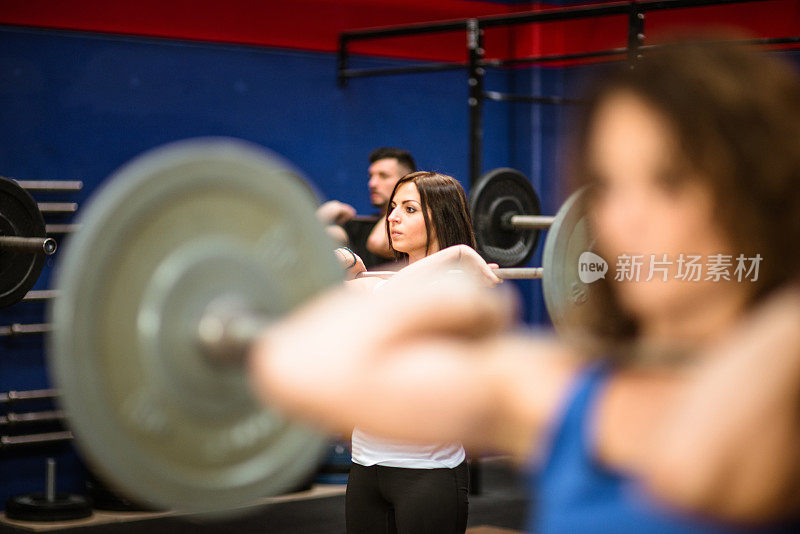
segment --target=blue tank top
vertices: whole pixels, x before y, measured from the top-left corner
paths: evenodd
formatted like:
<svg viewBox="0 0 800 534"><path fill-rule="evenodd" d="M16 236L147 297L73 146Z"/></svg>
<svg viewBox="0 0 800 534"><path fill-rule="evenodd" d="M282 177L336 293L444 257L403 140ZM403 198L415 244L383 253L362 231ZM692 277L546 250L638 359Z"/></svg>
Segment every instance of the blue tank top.
<svg viewBox="0 0 800 534"><path fill-rule="evenodd" d="M679 512L649 498L641 486L631 477L600 464L594 454L594 427L596 407L599 393L608 381L609 373L605 367L594 366L581 373L574 382L571 393L566 396L561 418L555 421L543 462L531 476L530 483L534 501L528 530L537 534L572 533L712 533L749 532L744 529ZM799 524L753 528L752 532L800 532Z"/></svg>

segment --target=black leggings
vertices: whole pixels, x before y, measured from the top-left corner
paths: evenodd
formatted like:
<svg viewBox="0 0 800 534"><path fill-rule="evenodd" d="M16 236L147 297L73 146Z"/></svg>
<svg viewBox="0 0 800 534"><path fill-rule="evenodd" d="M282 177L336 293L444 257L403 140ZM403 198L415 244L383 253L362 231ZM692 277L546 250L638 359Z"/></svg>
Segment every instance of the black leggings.
<svg viewBox="0 0 800 534"><path fill-rule="evenodd" d="M346 522L348 534L452 534L465 533L467 522L469 473L466 461L455 468L417 469L376 466L367 467L353 463L350 472L346 494Z"/></svg>

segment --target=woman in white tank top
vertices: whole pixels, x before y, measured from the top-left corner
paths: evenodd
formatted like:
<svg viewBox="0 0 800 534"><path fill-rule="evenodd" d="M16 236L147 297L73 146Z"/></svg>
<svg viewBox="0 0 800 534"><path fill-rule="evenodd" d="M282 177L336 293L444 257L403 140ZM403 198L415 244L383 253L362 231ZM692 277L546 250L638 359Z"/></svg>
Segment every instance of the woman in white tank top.
<svg viewBox="0 0 800 534"><path fill-rule="evenodd" d="M352 466L347 490L346 509L348 533L457 533L466 530L468 488L468 473L463 446L459 442L422 444L385 439L355 428L352 435ZM388 281L375 278L359 278L346 283L351 286L365 291L380 292L384 286L432 263L458 262L461 267L478 273L490 285L501 282L492 272L493 265L489 265L474 251L475 241L465 193L459 182L449 176L428 172L416 172L405 176L397 183L390 198L386 222L386 229L390 245L403 269ZM364 268L354 255L348 258L351 276Z"/></svg>

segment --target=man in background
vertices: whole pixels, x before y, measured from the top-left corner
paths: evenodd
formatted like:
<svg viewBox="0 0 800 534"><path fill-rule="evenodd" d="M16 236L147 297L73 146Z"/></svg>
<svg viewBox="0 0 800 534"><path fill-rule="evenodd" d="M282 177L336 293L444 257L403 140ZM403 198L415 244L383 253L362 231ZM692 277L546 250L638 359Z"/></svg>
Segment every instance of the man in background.
<svg viewBox="0 0 800 534"><path fill-rule="evenodd" d="M335 200L327 201L317 209L317 216L322 223L327 225L328 233L340 244L348 246L362 258L367 268L372 268L395 258L388 243L385 227L388 200L398 180L407 174L416 171L415 161L408 151L392 147L382 147L374 150L369 154L368 185L371 205L380 210L380 216L367 218L356 217L356 211L351 205Z"/></svg>

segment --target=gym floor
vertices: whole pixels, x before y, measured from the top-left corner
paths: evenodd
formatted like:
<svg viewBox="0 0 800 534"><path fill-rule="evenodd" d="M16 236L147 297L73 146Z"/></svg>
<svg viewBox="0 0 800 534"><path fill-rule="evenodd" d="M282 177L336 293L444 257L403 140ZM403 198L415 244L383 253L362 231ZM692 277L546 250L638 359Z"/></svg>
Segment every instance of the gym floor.
<svg viewBox="0 0 800 534"><path fill-rule="evenodd" d="M222 520L202 520L188 516L177 516L171 513L102 513L109 520L99 525L97 518L54 524L32 523L21 526L0 518L0 533L45 532L65 531L92 534L179 534L183 533L206 534L227 532L280 534L285 533L324 534L345 533L344 486L325 486L303 498L282 500L259 509L253 513ZM467 534L514 534L523 530L527 509L527 495L522 478L505 459L491 459L483 461L481 470L483 490L480 496L471 496Z"/></svg>

